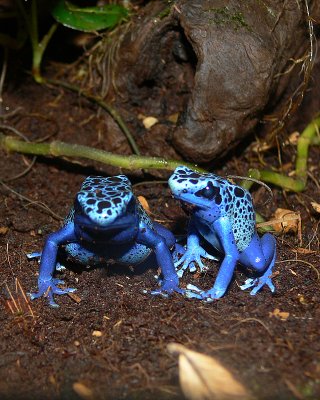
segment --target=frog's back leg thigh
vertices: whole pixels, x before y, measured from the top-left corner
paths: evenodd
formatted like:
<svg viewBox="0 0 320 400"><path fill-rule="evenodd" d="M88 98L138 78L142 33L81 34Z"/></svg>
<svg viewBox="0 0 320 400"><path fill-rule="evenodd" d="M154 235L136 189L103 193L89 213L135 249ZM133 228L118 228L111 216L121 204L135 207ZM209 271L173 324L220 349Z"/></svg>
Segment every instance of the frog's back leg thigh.
<svg viewBox="0 0 320 400"><path fill-rule="evenodd" d="M169 248L173 246L175 243L175 238L172 232L170 231L162 225L156 222L153 223L153 224L156 231L159 234L165 239L166 243Z"/></svg>
<svg viewBox="0 0 320 400"><path fill-rule="evenodd" d="M185 248L181 245L178 243L176 243L176 239L172 232L170 231L162 225L156 222L154 222L154 227L157 233L161 235L165 240L168 247L171 249L174 247L174 250L172 255L175 263L179 258L178 254L179 255L181 255L185 253Z"/></svg>
<svg viewBox="0 0 320 400"><path fill-rule="evenodd" d="M257 232L252 239L249 245L240 255L239 262L244 265L248 267L252 267L259 272L262 272L274 262L276 250L276 243L275 239L271 234L267 233L260 239Z"/></svg>
<svg viewBox="0 0 320 400"><path fill-rule="evenodd" d="M276 240L271 234L267 233L260 239L257 234L256 234L248 247L242 253L239 261L244 265L252 267L261 273L263 273L259 278L253 279L251 278L246 281L244 285L240 286L242 290L252 287L251 295L255 295L264 285L268 286L273 293L275 288L272 282L272 271L275 264L276 254Z"/></svg>

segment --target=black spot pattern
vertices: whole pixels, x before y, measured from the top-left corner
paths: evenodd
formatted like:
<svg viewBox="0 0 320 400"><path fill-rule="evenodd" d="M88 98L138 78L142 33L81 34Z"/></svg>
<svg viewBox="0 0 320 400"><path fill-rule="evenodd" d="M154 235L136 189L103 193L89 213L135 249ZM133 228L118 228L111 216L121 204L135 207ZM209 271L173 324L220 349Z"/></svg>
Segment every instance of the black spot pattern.
<svg viewBox="0 0 320 400"><path fill-rule="evenodd" d="M93 223L102 226L111 226L116 217L120 215L124 215L127 211L127 206L129 202L135 201L137 205L136 210L140 224L145 231L148 228L154 230L153 223L139 202L134 196L130 182L127 177L123 175L112 177L91 176L85 179L77 196L76 207L93 221ZM71 243L64 246L67 255L79 263L91 265L99 265L107 262L112 259L124 264L136 264L142 261L150 254L152 250L144 245L135 242L128 244L126 252L121 252L121 257L116 251L116 246L106 246L101 254L101 248L97 255L94 250L95 246L94 240L91 242L89 248L83 241L81 236L78 240L82 243ZM75 220L75 208L72 207L64 222L65 225ZM94 229L98 229L98 226L94 226Z"/></svg>
<svg viewBox="0 0 320 400"><path fill-rule="evenodd" d="M228 216L232 223L232 228L238 250L243 251L249 244L255 232L255 215L250 193L242 188L217 175L209 173L198 173L184 166L176 167L176 169L169 180L169 185L172 191L173 195L177 198L191 203L194 195L194 204L197 205L201 204L206 207L216 211L211 213L217 218L220 216Z"/></svg>
<svg viewBox="0 0 320 400"><path fill-rule="evenodd" d="M131 184L127 177L123 175L112 177L90 176L86 178L82 185L80 190L77 195L78 202L84 213L95 223L102 226L105 226L109 224L118 216L126 211L126 206L133 196L132 191Z"/></svg>

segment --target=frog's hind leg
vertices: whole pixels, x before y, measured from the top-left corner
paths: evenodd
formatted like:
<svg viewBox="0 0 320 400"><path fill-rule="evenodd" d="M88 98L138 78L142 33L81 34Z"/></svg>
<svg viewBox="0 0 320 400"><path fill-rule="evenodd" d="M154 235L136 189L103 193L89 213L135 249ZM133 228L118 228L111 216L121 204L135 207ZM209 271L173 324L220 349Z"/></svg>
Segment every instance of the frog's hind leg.
<svg viewBox="0 0 320 400"><path fill-rule="evenodd" d="M185 253L185 248L177 242L175 237L171 231L170 231L162 225L156 222L154 222L154 228L156 229L157 233L161 235L165 240L168 247L171 249L174 247L173 254L173 258L178 257L178 255L181 255Z"/></svg>
<svg viewBox="0 0 320 400"><path fill-rule="evenodd" d="M171 251L172 256L174 264L175 264L186 251L185 247L177 242L175 237L171 231L170 231L162 225L156 222L154 222L154 226L156 230L161 236L165 238L167 246L168 246ZM178 276L181 278L186 268L187 269L189 267L187 266L184 268L180 268L177 272ZM196 269L196 267L194 263L190 263L189 268L190 272L194 272Z"/></svg>
<svg viewBox="0 0 320 400"><path fill-rule="evenodd" d="M258 278L251 278L247 280L244 285L239 287L243 290L254 286L250 294L254 295L266 284L273 293L275 289L271 279L273 268L275 264L276 254L276 240L271 234L267 233L261 238L256 234L247 248L240 254L240 263L246 266L253 268L260 273L264 273Z"/></svg>

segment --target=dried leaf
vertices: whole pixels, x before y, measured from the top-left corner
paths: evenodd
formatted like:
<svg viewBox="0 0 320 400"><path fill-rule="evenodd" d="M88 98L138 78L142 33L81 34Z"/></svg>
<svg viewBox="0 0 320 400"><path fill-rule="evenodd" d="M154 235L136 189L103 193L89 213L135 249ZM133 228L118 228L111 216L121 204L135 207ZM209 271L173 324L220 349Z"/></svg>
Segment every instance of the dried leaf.
<svg viewBox="0 0 320 400"><path fill-rule="evenodd" d="M167 120L175 124L177 123L179 117L179 113L174 113L167 117Z"/></svg>
<svg viewBox="0 0 320 400"><path fill-rule="evenodd" d="M234 378L231 373L214 358L188 349L182 345L175 343L168 344L168 350L172 353L179 354L179 376L181 388L185 396L189 400L248 400L252 398L243 385Z"/></svg>
<svg viewBox="0 0 320 400"><path fill-rule="evenodd" d="M273 227L276 232L282 232L287 233L291 231L295 233L296 232L298 231L301 223L301 219L300 214L287 209L278 208L275 212L274 216L275 220L271 221Z"/></svg>
<svg viewBox="0 0 320 400"><path fill-rule="evenodd" d="M94 398L93 395L93 391L81 382L76 382L74 383L73 384L73 389L78 395L80 397L85 400L90 400Z"/></svg>
<svg viewBox="0 0 320 400"><path fill-rule="evenodd" d="M297 247L299 248L291 249L291 251L301 254L312 254L317 252L315 250L305 249L307 248Z"/></svg>
<svg viewBox="0 0 320 400"><path fill-rule="evenodd" d="M273 316L277 318L283 320L281 321L286 321L291 313L287 312L280 311L280 309L276 308L273 312L269 312L269 317L271 317Z"/></svg>
<svg viewBox="0 0 320 400"><path fill-rule="evenodd" d="M68 296L74 301L78 304L81 302L81 298L77 295L75 293L69 292L68 291Z"/></svg>
<svg viewBox="0 0 320 400"><path fill-rule="evenodd" d="M138 199L144 209L147 213L150 213L150 208L148 203L145 197L141 196L138 196Z"/></svg>
<svg viewBox="0 0 320 400"><path fill-rule="evenodd" d="M8 232L9 228L7 227L3 227L5 226L1 227L0 228L0 235L4 235Z"/></svg>
<svg viewBox="0 0 320 400"><path fill-rule="evenodd" d="M299 294L298 293L298 298L300 303L304 305L307 305L308 304L303 295Z"/></svg>
<svg viewBox="0 0 320 400"><path fill-rule="evenodd" d="M297 145L300 135L300 133L296 131L290 134L288 140L284 143L286 144Z"/></svg>
<svg viewBox="0 0 320 400"><path fill-rule="evenodd" d="M149 129L154 125L159 122L157 118L150 116L145 118L144 118L142 122L145 128L148 129Z"/></svg>
<svg viewBox="0 0 320 400"><path fill-rule="evenodd" d="M320 213L320 204L315 202L311 202L311 204L314 210L318 213Z"/></svg>

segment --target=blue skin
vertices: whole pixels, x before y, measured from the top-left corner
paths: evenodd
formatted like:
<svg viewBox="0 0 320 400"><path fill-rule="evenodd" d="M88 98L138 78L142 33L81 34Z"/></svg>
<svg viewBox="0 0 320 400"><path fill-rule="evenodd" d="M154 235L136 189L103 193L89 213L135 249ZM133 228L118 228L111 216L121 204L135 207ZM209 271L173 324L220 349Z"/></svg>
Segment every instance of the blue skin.
<svg viewBox="0 0 320 400"><path fill-rule="evenodd" d="M205 292L195 288L187 293L188 297L208 299L218 299L224 295L231 281L237 262L247 267L251 267L257 271L261 277L247 280L241 289L252 287L251 295L255 295L265 284L269 287L273 293L275 289L271 277L276 257L276 240L271 234L267 233L260 238L256 231L255 214L250 193L239 186L235 185L223 178L213 174L199 174L184 166L176 168L169 180L169 185L174 197L179 200L191 210L191 217L188 228L187 249L179 261L175 263L176 268L182 264L181 269L177 272L180 277L188 267L194 268L194 263L198 264L201 270L205 268L200 258L213 259L200 245L200 240L204 237L215 249L225 254L213 287Z"/></svg>
<svg viewBox="0 0 320 400"><path fill-rule="evenodd" d="M152 293L154 294L178 292L184 292L178 287L179 281L169 248L175 247L175 239L172 233L159 224L151 221L139 202L134 196L130 182L126 176L121 175L113 177L89 177L85 179L80 190L76 196L74 204L64 222L64 227L48 236L41 256L40 271L38 282L38 293L29 294L32 300L46 295L49 300L49 304L54 307L58 306L54 300L54 294L60 295L75 291L73 288L58 288L64 282L52 277L57 267L57 255L59 247L63 245L67 256L76 262L86 265L100 265L110 260L114 260L122 264L135 265L145 260L154 251L158 264L161 268L163 277L160 288ZM31 258L40 254L34 253Z"/></svg>

